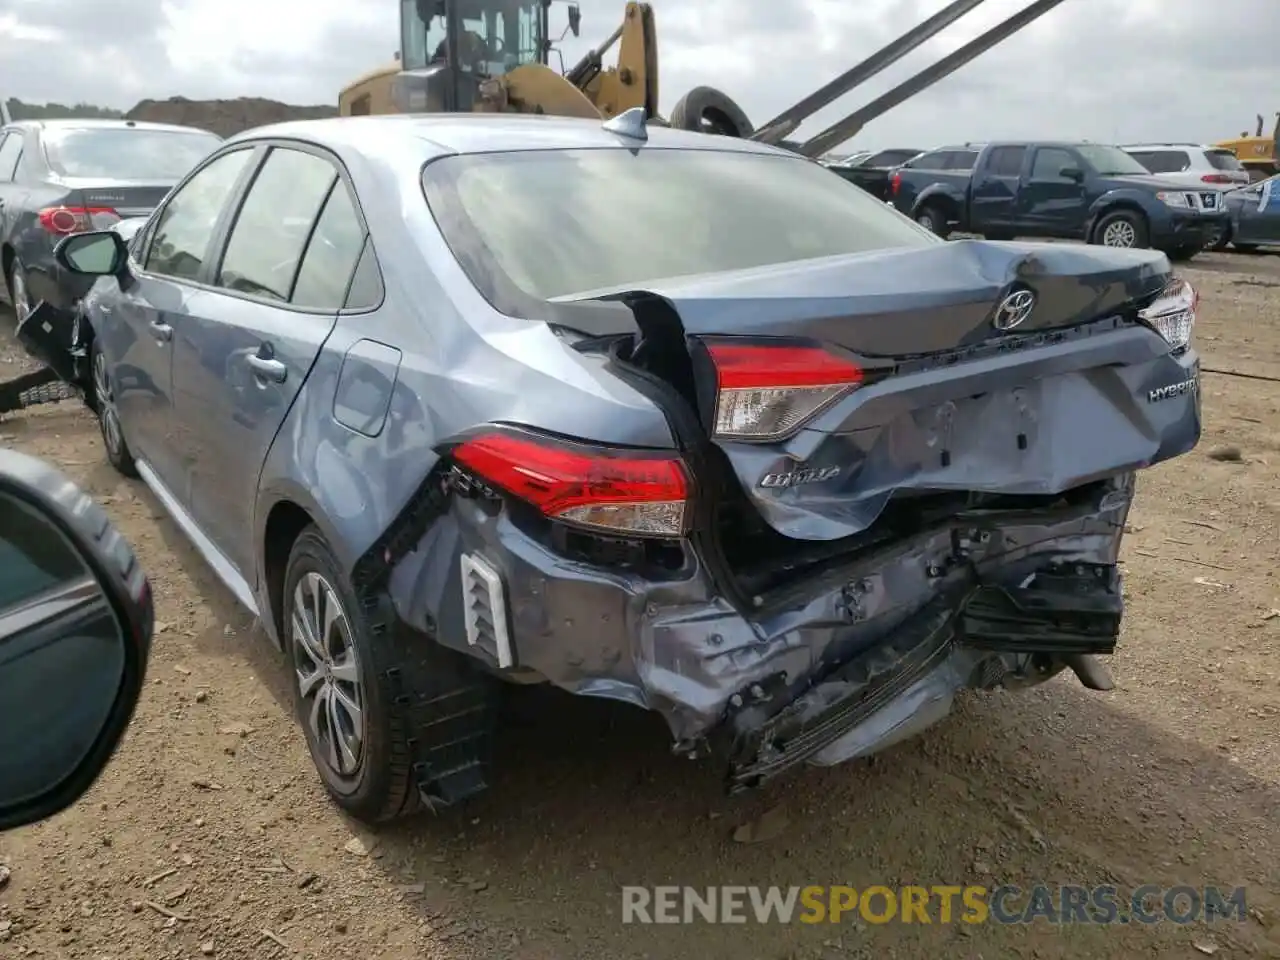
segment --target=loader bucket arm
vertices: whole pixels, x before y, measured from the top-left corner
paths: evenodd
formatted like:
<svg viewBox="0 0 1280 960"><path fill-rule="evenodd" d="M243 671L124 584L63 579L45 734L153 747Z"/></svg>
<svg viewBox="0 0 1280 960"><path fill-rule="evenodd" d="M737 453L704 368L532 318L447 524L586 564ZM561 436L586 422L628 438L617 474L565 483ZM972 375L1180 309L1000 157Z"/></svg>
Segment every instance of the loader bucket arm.
<svg viewBox="0 0 1280 960"><path fill-rule="evenodd" d="M986 0L954 0L948 6L887 45L762 126L752 135L752 139L776 145L797 129L804 121L848 92L890 66L980 5Z"/></svg>
<svg viewBox="0 0 1280 960"><path fill-rule="evenodd" d="M1039 0L1028 7L992 28L977 38L860 109L840 120L801 145L799 153L811 158L820 156L854 136L868 123L944 78L1057 7L1064 0Z"/></svg>

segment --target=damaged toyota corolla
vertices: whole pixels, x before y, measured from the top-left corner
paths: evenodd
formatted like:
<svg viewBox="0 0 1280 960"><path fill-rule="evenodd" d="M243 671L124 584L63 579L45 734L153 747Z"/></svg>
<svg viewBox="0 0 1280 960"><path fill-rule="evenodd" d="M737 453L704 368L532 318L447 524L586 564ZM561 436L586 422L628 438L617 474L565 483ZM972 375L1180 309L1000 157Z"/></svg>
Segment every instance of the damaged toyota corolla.
<svg viewBox="0 0 1280 960"><path fill-rule="evenodd" d="M659 712L681 754L716 758L732 791L753 787L802 762L830 765L879 750L941 719L960 689L1037 684L1069 668L1089 687L1106 688L1123 607L1117 556L1138 470L1187 452L1199 441L1198 359L1190 343L1198 300L1161 253L1069 245L941 240L810 161L747 141L650 127L628 114L610 122L485 115L331 119L263 128L232 139L180 184L128 246L116 233L84 234L62 241L60 263L102 277L85 307L96 403L110 460L142 478L290 660L306 740L328 790L345 809L370 821L455 803L487 787L500 681L538 682Z"/></svg>

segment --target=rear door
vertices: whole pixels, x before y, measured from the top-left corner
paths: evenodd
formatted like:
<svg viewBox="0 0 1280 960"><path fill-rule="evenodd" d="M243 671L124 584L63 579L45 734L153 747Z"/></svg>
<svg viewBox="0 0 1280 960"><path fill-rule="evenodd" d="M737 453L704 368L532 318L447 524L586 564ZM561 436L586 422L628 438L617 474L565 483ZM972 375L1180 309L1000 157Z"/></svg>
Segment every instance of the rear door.
<svg viewBox="0 0 1280 960"><path fill-rule="evenodd" d="M21 202L27 192L15 182L16 171L23 152L23 136L18 130L0 131L0 242L12 243L17 229ZM0 291L3 291L5 302L10 302L6 275L0 278Z"/></svg>
<svg viewBox="0 0 1280 960"><path fill-rule="evenodd" d="M981 232L991 227L1016 227L1018 194L1027 148L1019 145L990 147L985 163L972 183L970 203L970 229Z"/></svg>
<svg viewBox="0 0 1280 960"><path fill-rule="evenodd" d="M257 484L262 464L319 351L332 330L366 237L354 196L335 159L325 151L294 143L272 146L228 231L224 250L208 276L213 289L202 296L174 338L174 416L182 431L183 457L189 471L194 511L203 531L247 580L254 569L252 531Z"/></svg>
<svg viewBox="0 0 1280 960"><path fill-rule="evenodd" d="M1083 165L1074 152L1060 147L1036 147L1034 151L1028 176L1019 193L1019 220L1028 234L1048 236L1083 235L1086 216L1085 190L1081 179L1073 179L1062 174L1063 169L1075 169L1083 173Z"/></svg>

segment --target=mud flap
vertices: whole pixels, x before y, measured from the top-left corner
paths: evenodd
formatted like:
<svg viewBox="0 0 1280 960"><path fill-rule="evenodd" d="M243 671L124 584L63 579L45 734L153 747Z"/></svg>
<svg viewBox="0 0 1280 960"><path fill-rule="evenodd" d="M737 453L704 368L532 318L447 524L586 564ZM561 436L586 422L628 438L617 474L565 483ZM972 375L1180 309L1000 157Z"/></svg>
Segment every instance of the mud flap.
<svg viewBox="0 0 1280 960"><path fill-rule="evenodd" d="M1017 587L983 585L973 592L963 607L958 622L958 640L967 647L991 651L1058 656L1114 653L1123 613L1122 591L1118 569L1112 565L1077 564L1053 567L1034 574Z"/></svg>

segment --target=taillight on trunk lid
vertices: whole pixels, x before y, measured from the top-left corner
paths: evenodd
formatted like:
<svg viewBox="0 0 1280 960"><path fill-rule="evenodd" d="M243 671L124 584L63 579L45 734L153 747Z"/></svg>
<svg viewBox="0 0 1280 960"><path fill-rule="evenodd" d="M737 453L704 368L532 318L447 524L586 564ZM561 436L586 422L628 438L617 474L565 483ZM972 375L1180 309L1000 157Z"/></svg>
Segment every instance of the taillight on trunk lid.
<svg viewBox="0 0 1280 960"><path fill-rule="evenodd" d="M532 505L550 519L621 536L682 537L686 531L691 484L684 463L672 453L605 448L504 429L492 429L465 441L452 451L453 460L490 485Z"/></svg>
<svg viewBox="0 0 1280 960"><path fill-rule="evenodd" d="M863 365L815 345L742 343L729 339L704 339L703 343L715 368L717 384L713 430L715 438L762 442L783 439L840 398L859 387L866 377Z"/></svg>
<svg viewBox="0 0 1280 960"><path fill-rule="evenodd" d="M58 206L39 210L38 217L41 227L50 233L61 236L97 230L105 230L121 220L116 210L106 207Z"/></svg>

